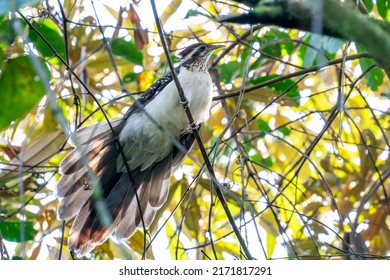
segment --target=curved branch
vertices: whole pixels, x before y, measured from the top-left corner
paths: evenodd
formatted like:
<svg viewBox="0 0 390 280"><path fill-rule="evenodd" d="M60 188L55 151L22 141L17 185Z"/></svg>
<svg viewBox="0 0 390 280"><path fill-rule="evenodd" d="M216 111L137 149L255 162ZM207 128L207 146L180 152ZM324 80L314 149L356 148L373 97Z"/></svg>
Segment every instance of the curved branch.
<svg viewBox="0 0 390 280"><path fill-rule="evenodd" d="M270 3L261 1L253 10L246 14L230 15L217 18L221 22L228 22L244 24L271 24L286 28L293 28L329 36L338 37L349 41L353 41L362 45L374 56L378 65L384 69L388 77L390 77L390 59L388 55L390 51L390 28L389 23L377 20L359 12L354 6L335 0L314 0L308 1L286 0L277 0Z"/></svg>

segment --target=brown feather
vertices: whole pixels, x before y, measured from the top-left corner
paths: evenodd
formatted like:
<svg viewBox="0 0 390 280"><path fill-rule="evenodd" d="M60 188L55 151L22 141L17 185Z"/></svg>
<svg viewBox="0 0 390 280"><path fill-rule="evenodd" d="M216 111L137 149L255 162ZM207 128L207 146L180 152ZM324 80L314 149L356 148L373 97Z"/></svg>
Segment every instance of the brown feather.
<svg viewBox="0 0 390 280"><path fill-rule="evenodd" d="M115 230L115 234L118 239L126 239L130 237L135 231L138 226L138 225L135 221L135 217L137 212L139 211L138 204L136 197L133 197L135 198L131 200L126 209L122 209L121 216L121 220L118 224ZM144 191L144 190L143 186L140 186L137 191L138 199L141 199L143 195Z"/></svg>
<svg viewBox="0 0 390 280"><path fill-rule="evenodd" d="M117 172L117 158L121 156L120 151L111 134L99 131L99 137L88 144L85 136L87 129L80 134L86 148L89 167L77 164L77 152L72 152L61 165L63 171L67 172L58 182L57 196L62 198L59 206L58 215L60 219L68 219L76 215L69 236L69 248L79 255L84 255L92 250L96 246L102 243L114 232L118 239L128 238L133 234L137 227L148 227L154 219L156 212L167 199L169 187L169 179L186 155L175 148L163 159L142 171L140 166L129 173L125 172ZM96 199L91 188L92 184L87 170L94 172L100 183L102 196ZM190 133L180 138L180 142L189 150L194 140L194 136ZM96 201L104 202L100 207L104 207L104 211L97 207ZM103 220L109 220L112 224L106 225ZM121 129L118 124L115 129ZM137 189L138 200L135 195Z"/></svg>
<svg viewBox="0 0 390 280"><path fill-rule="evenodd" d="M80 210L80 205L84 205L88 200L92 194L92 190L80 190L79 192L75 192L75 193L62 199L58 207L58 215L59 219L64 220L70 219L71 218L78 214Z"/></svg>
<svg viewBox="0 0 390 280"><path fill-rule="evenodd" d="M92 125L80 128L75 132L75 136L77 139L80 145L91 143L95 141L95 139L101 139L106 138L112 134L111 128L110 127L107 121L103 121ZM123 122L123 118L116 118L110 120L110 123L114 130L115 131L117 131L117 128L120 127Z"/></svg>
<svg viewBox="0 0 390 280"><path fill-rule="evenodd" d="M65 175L74 173L84 166L84 162L89 162L96 158L99 153L104 152L103 148L106 148L106 141L102 140L93 142L91 145L83 144L79 149L75 149L66 156L61 163L60 168L60 172ZM82 160L83 156L85 157L85 160Z"/></svg>

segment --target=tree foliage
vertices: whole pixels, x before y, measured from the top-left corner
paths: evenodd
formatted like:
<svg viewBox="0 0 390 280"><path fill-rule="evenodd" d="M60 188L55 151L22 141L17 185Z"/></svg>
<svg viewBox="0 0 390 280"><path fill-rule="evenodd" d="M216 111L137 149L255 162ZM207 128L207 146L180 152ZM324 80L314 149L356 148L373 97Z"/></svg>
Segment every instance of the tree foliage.
<svg viewBox="0 0 390 280"><path fill-rule="evenodd" d="M172 52L172 61L177 62L174 52L195 41L222 43L227 46L211 58L210 71L214 84L214 100L210 118L201 128L201 138L224 196L224 202L219 199L212 185L199 147L195 145L179 170L172 178L169 197L147 232L141 229L129 239L127 247L111 238L86 257L92 259L140 259L144 254L147 260L167 255L173 259L245 259L244 245L256 259L319 259L388 258L390 251L390 151L389 79L364 44L302 30L271 25L220 22L222 16L258 11L253 8L259 1L242 1L248 5L232 1L195 0L172 0L158 6L166 43ZM122 116L137 97L168 70L156 25L147 28L145 23L152 14L148 1L121 1L121 6L105 1L72 0L54 1L19 0L0 5L0 86L1 90L0 131L0 259L70 258L66 241L71 220L63 225L56 217L57 200L53 191L59 177L58 168L60 161L71 150L66 140L76 128L104 120ZM359 2L355 12L385 24L390 16L387 1L364 0ZM222 206L225 201L245 242L241 245ZM383 32L384 41L389 40L387 32Z"/></svg>

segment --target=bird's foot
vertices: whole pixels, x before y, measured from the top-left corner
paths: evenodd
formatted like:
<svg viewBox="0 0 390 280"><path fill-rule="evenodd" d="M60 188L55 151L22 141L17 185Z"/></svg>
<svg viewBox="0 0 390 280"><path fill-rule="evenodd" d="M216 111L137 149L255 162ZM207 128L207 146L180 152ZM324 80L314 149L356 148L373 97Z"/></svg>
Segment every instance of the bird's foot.
<svg viewBox="0 0 390 280"><path fill-rule="evenodd" d="M184 101L179 101L179 102L184 108L188 108L189 104L189 101L187 99Z"/></svg>
<svg viewBox="0 0 390 280"><path fill-rule="evenodd" d="M194 122L190 125L189 129L191 132L198 131L200 127L200 125L198 123Z"/></svg>

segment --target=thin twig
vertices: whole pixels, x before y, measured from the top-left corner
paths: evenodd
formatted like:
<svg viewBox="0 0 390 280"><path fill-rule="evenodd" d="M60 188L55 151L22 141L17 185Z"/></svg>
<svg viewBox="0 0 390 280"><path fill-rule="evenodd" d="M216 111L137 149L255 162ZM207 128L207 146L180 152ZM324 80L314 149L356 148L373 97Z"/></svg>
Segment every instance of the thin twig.
<svg viewBox="0 0 390 280"><path fill-rule="evenodd" d="M278 82L303 75L318 71L329 66L341 63L345 59L343 58L338 58L340 59L335 59L331 61L305 69L292 73L291 73L271 79L257 84L253 86L249 87L245 89L245 93L267 86L271 85ZM222 96L217 96L213 98L213 102L221 99L235 97L240 95L241 89L230 93L228 93ZM353 60L361 58L372 58L368 53L359 53L352 55L348 56L345 58L346 61Z"/></svg>

